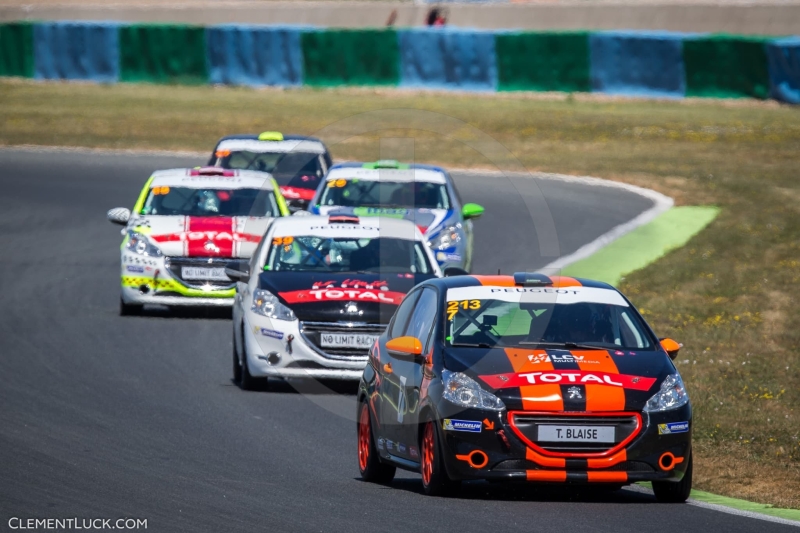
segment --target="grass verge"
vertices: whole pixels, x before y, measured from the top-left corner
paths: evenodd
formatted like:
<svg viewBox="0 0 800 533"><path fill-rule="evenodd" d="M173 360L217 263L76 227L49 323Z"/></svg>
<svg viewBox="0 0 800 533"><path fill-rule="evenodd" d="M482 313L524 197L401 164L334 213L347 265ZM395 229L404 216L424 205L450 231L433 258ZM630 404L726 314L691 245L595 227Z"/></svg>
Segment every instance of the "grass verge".
<svg viewBox="0 0 800 533"><path fill-rule="evenodd" d="M753 103L632 101L574 98L531 98L524 95L487 96L358 90L260 90L209 87L110 86L0 82L0 144L27 144L209 151L216 139L226 133L271 130L312 134L327 126L324 138L341 140L331 147L337 157L373 160L381 156L378 134L361 135L346 118L385 108L426 110L462 120L463 126L450 139L438 137L431 129L382 131L383 136L414 137L415 160L458 166L491 166L480 148L478 130L501 143L530 170L591 175L651 188L675 198L677 205L713 205L721 208L718 217L684 246L670 252L650 266L626 276L621 286L661 335L677 339L686 345L676 361L689 387L695 408L696 488L710 492L781 507L800 508L800 247L800 109Z"/></svg>

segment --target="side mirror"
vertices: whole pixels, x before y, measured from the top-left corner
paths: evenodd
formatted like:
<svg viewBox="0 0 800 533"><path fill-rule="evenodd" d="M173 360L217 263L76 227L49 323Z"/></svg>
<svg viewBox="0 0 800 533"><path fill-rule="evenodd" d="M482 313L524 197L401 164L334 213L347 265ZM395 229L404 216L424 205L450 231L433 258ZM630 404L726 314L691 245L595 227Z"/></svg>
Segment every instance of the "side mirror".
<svg viewBox="0 0 800 533"><path fill-rule="evenodd" d="M414 360L422 355L422 346L420 340L415 337L407 336L403 336L387 341L386 347L390 355L403 359Z"/></svg>
<svg viewBox="0 0 800 533"><path fill-rule="evenodd" d="M675 359L679 351L682 347L682 345L671 339L667 338L660 339L661 346L667 353L671 359Z"/></svg>
<svg viewBox="0 0 800 533"><path fill-rule="evenodd" d="M232 280L247 283L250 277L249 266L249 260L235 260L227 263L225 267L225 274Z"/></svg>
<svg viewBox="0 0 800 533"><path fill-rule="evenodd" d="M457 267L449 267L444 270L444 276L447 277L458 276L462 275L466 275L470 274L465 270Z"/></svg>
<svg viewBox="0 0 800 533"><path fill-rule="evenodd" d="M463 206L462 211L462 217L466 220L480 217L484 212L485 210L483 206L473 203L468 203Z"/></svg>
<svg viewBox="0 0 800 533"><path fill-rule="evenodd" d="M127 224L129 220L131 215L131 211L126 208L119 207L111 209L107 213L107 219L114 224L125 225Z"/></svg>

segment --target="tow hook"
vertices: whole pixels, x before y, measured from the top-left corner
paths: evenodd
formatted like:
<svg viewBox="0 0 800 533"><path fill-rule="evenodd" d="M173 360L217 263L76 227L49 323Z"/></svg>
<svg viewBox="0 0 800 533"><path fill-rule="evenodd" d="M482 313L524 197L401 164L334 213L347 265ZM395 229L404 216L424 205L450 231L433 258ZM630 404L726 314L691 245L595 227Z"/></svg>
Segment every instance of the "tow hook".
<svg viewBox="0 0 800 533"><path fill-rule="evenodd" d="M292 342L294 339L294 335L290 333L287 337L287 344L286 342L287 350L288 354L292 354Z"/></svg>

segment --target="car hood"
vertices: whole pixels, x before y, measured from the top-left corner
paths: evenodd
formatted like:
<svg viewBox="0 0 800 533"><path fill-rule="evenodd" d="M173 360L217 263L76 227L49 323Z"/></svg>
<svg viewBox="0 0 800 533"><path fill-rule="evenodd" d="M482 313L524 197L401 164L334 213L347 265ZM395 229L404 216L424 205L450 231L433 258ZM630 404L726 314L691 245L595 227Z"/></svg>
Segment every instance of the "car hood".
<svg viewBox="0 0 800 533"><path fill-rule="evenodd" d="M327 215L333 212L345 214L350 214L361 217L378 216L411 220L420 230L423 235L428 236L433 235L440 230L444 223L452 217L454 211L445 209L411 208L395 208L361 207L321 206L317 208L320 215Z"/></svg>
<svg viewBox="0 0 800 533"><path fill-rule="evenodd" d="M141 216L131 221L128 228L148 236L165 256L196 257L249 258L253 253L272 218L264 217L206 217L184 216Z"/></svg>
<svg viewBox="0 0 800 533"><path fill-rule="evenodd" d="M358 322L387 324L407 292L418 283L436 277L432 275L387 273L337 273L321 272L317 273L299 272L261 272L259 276L258 287L276 294L283 303L294 311L299 320L325 322Z"/></svg>
<svg viewBox="0 0 800 533"><path fill-rule="evenodd" d="M502 399L508 410L547 411L594 411L598 412L641 411L649 398L654 395L667 375L677 372L664 351L533 349L507 348L503 349L465 348L449 348L445 351L444 368L467 374L487 390L492 392Z"/></svg>

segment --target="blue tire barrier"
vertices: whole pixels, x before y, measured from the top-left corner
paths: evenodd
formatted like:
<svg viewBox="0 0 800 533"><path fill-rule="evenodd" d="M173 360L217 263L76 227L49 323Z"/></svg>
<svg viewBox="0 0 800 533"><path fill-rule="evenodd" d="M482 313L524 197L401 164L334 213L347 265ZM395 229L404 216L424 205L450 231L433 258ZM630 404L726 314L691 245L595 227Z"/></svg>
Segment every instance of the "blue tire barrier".
<svg viewBox="0 0 800 533"><path fill-rule="evenodd" d="M769 72L771 97L777 100L793 104L800 104L800 36L778 40L767 43L766 48Z"/></svg>
<svg viewBox="0 0 800 533"><path fill-rule="evenodd" d="M656 97L667 97L680 98L684 96L686 84L682 50L682 42L684 34L661 32L599 32L590 35L590 71L592 91L610 94Z"/></svg>
<svg viewBox="0 0 800 533"><path fill-rule="evenodd" d="M119 76L119 50L118 25L113 23L73 22L34 23L33 34L34 46L34 78L42 79L89 80L108 83L118 82Z"/></svg>
<svg viewBox="0 0 800 533"><path fill-rule="evenodd" d="M461 90L494 91L497 86L497 72L494 33L474 30L459 30L447 28L404 29L398 32L401 58L401 86L412 87L457 89Z"/></svg>
<svg viewBox="0 0 800 533"><path fill-rule="evenodd" d="M215 84L245 85L252 86L295 86L303 84L303 61L300 36L304 29L300 27L226 26L208 27L207 32L207 51L210 83Z"/></svg>

